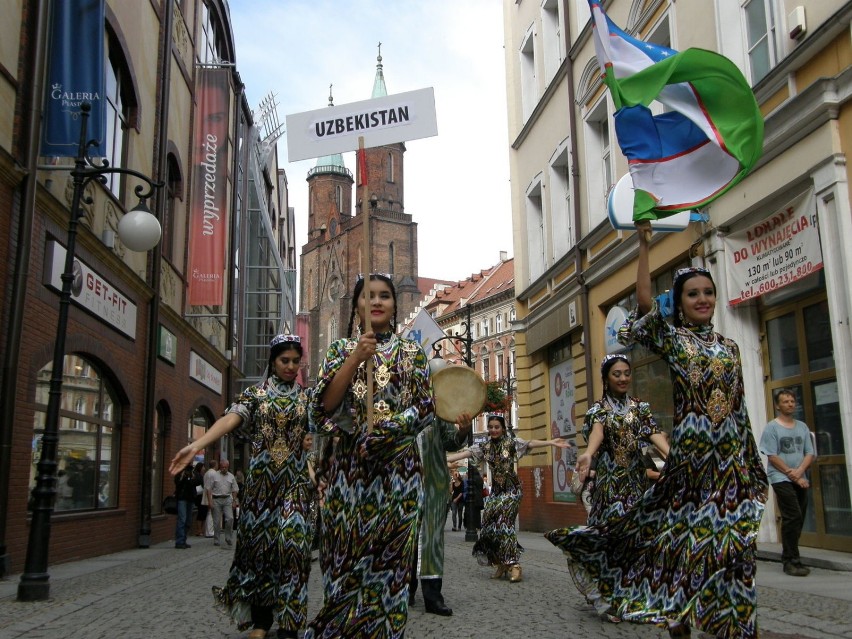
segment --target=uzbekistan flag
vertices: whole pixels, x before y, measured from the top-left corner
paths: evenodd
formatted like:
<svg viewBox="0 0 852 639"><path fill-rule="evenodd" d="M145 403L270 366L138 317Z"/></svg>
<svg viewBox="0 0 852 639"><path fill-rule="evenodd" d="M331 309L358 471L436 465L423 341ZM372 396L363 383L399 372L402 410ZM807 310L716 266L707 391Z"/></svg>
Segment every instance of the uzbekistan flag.
<svg viewBox="0 0 852 639"><path fill-rule="evenodd" d="M714 52L692 48L681 52L633 38L612 23L603 10L600 0L588 0L592 14L595 48L605 83L610 90L616 108L615 125L619 146L627 158L635 191L634 221L659 219L680 211L702 207L721 195L744 178L758 160L762 151L764 122L749 84L733 62ZM668 111L655 117L648 107L655 99L663 104Z"/></svg>

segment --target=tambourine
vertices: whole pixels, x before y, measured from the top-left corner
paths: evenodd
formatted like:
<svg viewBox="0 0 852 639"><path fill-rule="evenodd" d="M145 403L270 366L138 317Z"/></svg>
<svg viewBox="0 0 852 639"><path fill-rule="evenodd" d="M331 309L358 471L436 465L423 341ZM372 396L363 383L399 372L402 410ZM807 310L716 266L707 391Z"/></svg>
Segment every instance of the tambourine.
<svg viewBox="0 0 852 639"><path fill-rule="evenodd" d="M475 370L466 366L458 365L454 366L444 366L431 376L432 381L436 415L445 421L454 422L460 414L465 413L474 416L481 412L486 402L487 390L485 382Z"/></svg>

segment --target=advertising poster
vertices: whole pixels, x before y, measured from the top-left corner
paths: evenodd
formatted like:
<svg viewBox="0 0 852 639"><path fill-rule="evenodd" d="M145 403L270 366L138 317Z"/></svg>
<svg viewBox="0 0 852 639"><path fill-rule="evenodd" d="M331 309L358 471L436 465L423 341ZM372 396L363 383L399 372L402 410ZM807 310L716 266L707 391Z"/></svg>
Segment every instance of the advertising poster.
<svg viewBox="0 0 852 639"><path fill-rule="evenodd" d="M574 421L575 405L575 386L572 360L567 360L551 367L550 374L551 437L567 438L574 446L569 449L553 449L553 473L554 501L567 502L574 502L578 499L570 491L570 482L575 468L577 455L576 444L576 429Z"/></svg>
<svg viewBox="0 0 852 639"><path fill-rule="evenodd" d="M814 191L812 189L765 219L741 231L729 234L725 239L727 262L726 271L732 306L784 287L816 272L823 267Z"/></svg>

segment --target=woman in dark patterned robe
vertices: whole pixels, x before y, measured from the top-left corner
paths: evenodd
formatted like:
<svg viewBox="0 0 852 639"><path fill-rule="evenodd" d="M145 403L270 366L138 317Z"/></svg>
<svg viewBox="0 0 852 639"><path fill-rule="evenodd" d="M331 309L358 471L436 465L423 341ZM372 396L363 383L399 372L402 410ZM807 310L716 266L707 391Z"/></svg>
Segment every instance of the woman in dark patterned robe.
<svg viewBox="0 0 852 639"><path fill-rule="evenodd" d="M654 444L664 457L669 448L666 438L657 428L648 404L628 395L632 373L629 361L623 353L605 356L600 368L604 395L586 412L583 434L588 444L586 452L578 457L577 472L584 478L588 475L593 457L596 461L594 490L591 495L591 506L588 521L589 525L605 524L616 525L642 496L649 486L642 450L643 445ZM568 564L577 585L604 618L616 621L609 613L609 605L593 587L589 587L575 569L577 565L569 559ZM571 548L571 537L579 528L561 528L546 533L545 537L559 548Z"/></svg>
<svg viewBox="0 0 852 639"><path fill-rule="evenodd" d="M756 619L755 542L767 494L767 480L752 433L744 399L740 354L736 343L713 331L711 322L716 302L716 289L709 272L702 268L680 269L674 276L675 325L669 324L652 301L647 240L641 227L637 287L638 310L633 312L619 332L622 343L638 342L658 353L669 366L674 391L675 419L669 454L660 478L616 525L600 524L575 533L563 550L622 619L667 627L671 637L687 637L691 626L720 638L752 639L758 636Z"/></svg>
<svg viewBox="0 0 852 639"><path fill-rule="evenodd" d="M492 474L491 495L486 499L479 535L473 547L473 554L480 565L497 567L492 578L498 579L508 575L511 583L522 582L522 569L519 563L520 555L524 550L517 540L515 523L523 493L520 479L515 470L515 463L531 449L548 446L568 449L571 445L567 440L559 439L526 441L507 432L504 418L499 415L489 415L487 422L489 440L483 445L476 444L464 451L447 456L448 463L469 457L474 465L479 465L484 460L488 463Z"/></svg>
<svg viewBox="0 0 852 639"><path fill-rule="evenodd" d="M320 540L320 563L323 571L324 605L308 628L305 638L402 638L407 620L412 554L416 548L417 516L422 494L422 469L415 438L433 419L433 401L426 355L416 341L399 338L393 333L396 323L396 292L388 275L371 274L369 302L365 299L363 279L359 279L353 292L353 307L348 333L352 333L356 312L361 327L368 312L373 329L354 339L345 338L332 343L321 367L312 404L312 416L321 434L337 437L327 481L321 515L323 531ZM372 362L373 387L372 424L367 423L367 362Z"/></svg>
<svg viewBox="0 0 852 639"><path fill-rule="evenodd" d="M216 604L243 630L253 626L250 639L264 638L276 620L279 638L295 638L307 621L307 585L310 568L310 534L308 517L311 494L307 455L302 446L303 436L308 430L308 397L296 380L302 354L300 337L291 335L278 335L271 342L268 376L262 384L247 388L218 421L198 440L181 450L172 461L172 469L230 431L250 442L252 451L246 479L245 495L240 495L241 513L233 562L226 586L213 589Z"/></svg>

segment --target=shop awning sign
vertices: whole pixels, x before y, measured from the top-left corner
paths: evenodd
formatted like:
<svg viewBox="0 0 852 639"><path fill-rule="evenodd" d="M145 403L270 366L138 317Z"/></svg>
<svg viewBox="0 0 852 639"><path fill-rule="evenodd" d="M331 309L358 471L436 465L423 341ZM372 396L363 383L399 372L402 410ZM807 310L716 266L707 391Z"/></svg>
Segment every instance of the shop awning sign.
<svg viewBox="0 0 852 639"><path fill-rule="evenodd" d="M368 148L438 135L433 87L423 89L295 114L286 115L288 158L290 162L357 150L359 137L363 137Z"/></svg>
<svg viewBox="0 0 852 639"><path fill-rule="evenodd" d="M725 238L727 262L727 280L731 306L782 288L819 271L823 267L814 190L810 189L771 216L743 230L732 233Z"/></svg>

